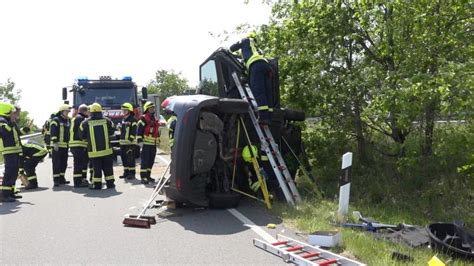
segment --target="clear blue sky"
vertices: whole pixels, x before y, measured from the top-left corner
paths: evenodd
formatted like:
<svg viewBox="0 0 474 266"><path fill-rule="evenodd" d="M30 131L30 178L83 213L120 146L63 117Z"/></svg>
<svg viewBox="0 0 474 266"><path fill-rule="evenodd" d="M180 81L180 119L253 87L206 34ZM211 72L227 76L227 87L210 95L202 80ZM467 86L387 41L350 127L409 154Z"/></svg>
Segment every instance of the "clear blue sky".
<svg viewBox="0 0 474 266"><path fill-rule="evenodd" d="M22 109L29 111L36 124L40 125L61 103L61 88L72 85L77 76L97 77L101 75L110 75L114 77L132 76L139 86L146 85L158 69L171 69L181 73L189 82L191 86L196 86L198 79L198 67L209 54L220 46L227 46L243 36L233 36L226 42L222 42L221 38L213 37L210 33L221 33L225 30L232 31L240 24L260 25L268 22L271 8L259 0L245 4L243 0L201 0L197 1L121 0L75 0L71 1L49 0L0 0L2 39L0 46L0 83L4 83L9 78L16 83L16 87L22 90Z"/></svg>

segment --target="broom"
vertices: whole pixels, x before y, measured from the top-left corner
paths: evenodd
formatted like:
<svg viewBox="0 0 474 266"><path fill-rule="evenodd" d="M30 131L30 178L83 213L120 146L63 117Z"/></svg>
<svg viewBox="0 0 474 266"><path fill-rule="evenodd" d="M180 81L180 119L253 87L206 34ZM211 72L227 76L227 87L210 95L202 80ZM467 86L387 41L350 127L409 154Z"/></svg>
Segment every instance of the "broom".
<svg viewBox="0 0 474 266"><path fill-rule="evenodd" d="M162 176L158 181L156 186L152 193L152 194L146 205L139 214L138 216L133 215L129 215L129 217L124 218L123 223L125 226L145 228L150 228L150 224L156 224L156 220L155 220L154 216L143 216L153 201L159 194L163 188L170 176L165 177L165 176L169 169L171 163L169 163Z"/></svg>

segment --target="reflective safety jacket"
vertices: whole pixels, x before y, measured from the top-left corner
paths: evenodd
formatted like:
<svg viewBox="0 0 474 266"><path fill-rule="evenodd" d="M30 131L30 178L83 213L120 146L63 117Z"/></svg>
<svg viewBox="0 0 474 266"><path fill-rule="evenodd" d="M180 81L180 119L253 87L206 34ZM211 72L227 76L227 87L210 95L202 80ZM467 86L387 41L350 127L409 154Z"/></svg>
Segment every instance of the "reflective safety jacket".
<svg viewBox="0 0 474 266"><path fill-rule="evenodd" d="M135 141L136 135L137 121L134 116L134 114L130 114L122 120L121 126L120 139L119 144L122 145L129 145L134 144L137 142Z"/></svg>
<svg viewBox="0 0 474 266"><path fill-rule="evenodd" d="M18 128L15 123L4 117L0 117L0 151L2 155L11 154L22 154L22 149L20 139L19 137L20 135Z"/></svg>
<svg viewBox="0 0 474 266"><path fill-rule="evenodd" d="M156 117L152 114L147 113L143 115L142 115L140 119L137 124L137 142L139 142L143 141L144 146L145 145L155 145L155 146L159 144L159 122Z"/></svg>
<svg viewBox="0 0 474 266"><path fill-rule="evenodd" d="M255 43L255 39L251 38L245 38L240 41L230 46L230 51L234 52L240 49L242 51L242 55L244 60L246 64L247 70L249 70L252 63L259 60L266 60L259 52L257 48Z"/></svg>
<svg viewBox="0 0 474 266"><path fill-rule="evenodd" d="M80 127L81 123L88 117L86 115L79 113L71 120L70 136L69 147L73 148L74 147L81 147L86 148L87 146L87 142L82 139L81 136L80 131Z"/></svg>
<svg viewBox="0 0 474 266"><path fill-rule="evenodd" d="M65 118L60 114L57 115L57 116L53 118L50 124L51 139L51 143L58 143L58 146L62 148L68 148L68 144L70 137L70 121L69 117Z"/></svg>
<svg viewBox="0 0 474 266"><path fill-rule="evenodd" d="M32 143L27 143L22 145L23 149L23 156L25 159L38 158L42 158L46 156L48 152L48 150L44 147L38 144Z"/></svg>
<svg viewBox="0 0 474 266"><path fill-rule="evenodd" d="M83 140L87 140L88 146L88 152L89 158L104 157L113 154L112 145L111 147L110 138L114 133L114 129L113 122L108 118L102 116L102 113L92 113L91 117L83 121L80 126L81 136Z"/></svg>

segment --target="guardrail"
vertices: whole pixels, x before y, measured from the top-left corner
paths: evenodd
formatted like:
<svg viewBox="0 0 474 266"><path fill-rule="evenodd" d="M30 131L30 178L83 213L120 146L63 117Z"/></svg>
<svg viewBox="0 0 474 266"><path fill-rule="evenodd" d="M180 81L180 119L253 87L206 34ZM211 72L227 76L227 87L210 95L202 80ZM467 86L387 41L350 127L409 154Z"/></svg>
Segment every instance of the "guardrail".
<svg viewBox="0 0 474 266"><path fill-rule="evenodd" d="M36 132L38 133L34 133L26 135L20 136L21 141L22 140L25 140L39 136L43 135L42 134L41 132ZM1 158L0 163L0 175L4 174L2 173L4 169L3 164L3 158Z"/></svg>

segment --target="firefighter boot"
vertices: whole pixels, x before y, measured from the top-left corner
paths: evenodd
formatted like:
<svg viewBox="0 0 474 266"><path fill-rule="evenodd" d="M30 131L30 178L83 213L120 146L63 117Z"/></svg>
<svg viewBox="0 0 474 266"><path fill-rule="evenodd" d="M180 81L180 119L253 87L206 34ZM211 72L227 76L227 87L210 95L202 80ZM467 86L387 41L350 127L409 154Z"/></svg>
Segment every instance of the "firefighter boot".
<svg viewBox="0 0 474 266"><path fill-rule="evenodd" d="M28 184L25 188L27 190L35 189L38 188L38 184L36 179L32 180L30 180Z"/></svg>
<svg viewBox="0 0 474 266"><path fill-rule="evenodd" d="M127 180L130 180L135 179L135 171L133 170L131 171L129 171L128 175L126 177Z"/></svg>
<svg viewBox="0 0 474 266"><path fill-rule="evenodd" d="M124 171L123 175L119 176L120 180L121 179L127 178L129 174L129 170L124 170Z"/></svg>
<svg viewBox="0 0 474 266"><path fill-rule="evenodd" d="M114 180L107 180L106 183L107 189L111 189L115 188Z"/></svg>
<svg viewBox="0 0 474 266"><path fill-rule="evenodd" d="M13 187L13 192L11 196L9 197L13 197L15 199L20 199L23 197L19 195L18 196L19 191L14 185Z"/></svg>
<svg viewBox="0 0 474 266"><path fill-rule="evenodd" d="M102 188L102 183L100 182L95 182L89 185L89 189L94 190L101 190Z"/></svg>
<svg viewBox="0 0 474 266"><path fill-rule="evenodd" d="M68 181L64 178L66 177L62 177L59 179L59 183L62 184L68 184L71 182L69 181Z"/></svg>
<svg viewBox="0 0 474 266"><path fill-rule="evenodd" d="M17 200L11 196L13 195L12 191L2 190L0 190L0 202L14 202Z"/></svg>
<svg viewBox="0 0 474 266"><path fill-rule="evenodd" d="M89 186L89 182L81 177L77 178L74 178L74 187L87 187Z"/></svg>

